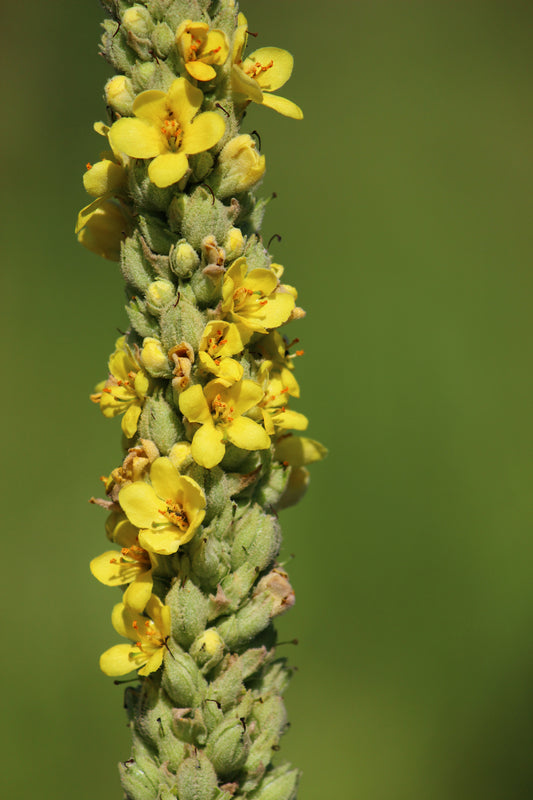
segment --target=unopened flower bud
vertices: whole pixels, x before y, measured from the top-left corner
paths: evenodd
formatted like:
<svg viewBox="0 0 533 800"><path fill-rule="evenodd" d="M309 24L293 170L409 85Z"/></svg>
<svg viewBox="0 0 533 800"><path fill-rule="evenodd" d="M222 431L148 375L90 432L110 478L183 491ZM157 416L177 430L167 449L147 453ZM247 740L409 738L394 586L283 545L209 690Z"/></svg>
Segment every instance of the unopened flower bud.
<svg viewBox="0 0 533 800"><path fill-rule="evenodd" d="M289 765L283 765L267 773L261 782L257 790L250 795L250 800L293 800L296 796L296 792L299 776L298 770L289 770Z"/></svg>
<svg viewBox="0 0 533 800"><path fill-rule="evenodd" d="M131 81L129 78L123 75L116 75L108 81L105 87L105 94L106 104L114 110L122 115L132 115L132 106L135 95Z"/></svg>
<svg viewBox="0 0 533 800"><path fill-rule="evenodd" d="M262 178L265 171L265 156L260 154L256 149L254 140L249 134L242 134L230 140L221 151L219 158L219 162L215 178L218 178L217 185L217 192L220 197L227 197L233 194L243 192L251 188Z"/></svg>
<svg viewBox="0 0 533 800"><path fill-rule="evenodd" d="M146 304L150 312L156 315L160 313L163 309L171 303L175 296L175 287L171 282L162 279L154 281L150 284L146 292Z"/></svg>
<svg viewBox="0 0 533 800"><path fill-rule="evenodd" d="M173 271L178 277L187 278L191 275L198 266L200 262L199 256L192 246L185 240L181 240L172 251L170 259L170 264Z"/></svg>
<svg viewBox="0 0 533 800"><path fill-rule="evenodd" d="M122 18L122 28L140 38L147 38L153 27L153 22L150 13L144 6L138 5L134 5L125 11Z"/></svg>
<svg viewBox="0 0 533 800"><path fill-rule="evenodd" d="M240 229L236 227L231 227L224 243L224 248L226 252L226 259L229 261L233 260L241 256L244 250L245 243L245 239Z"/></svg>
<svg viewBox="0 0 533 800"><path fill-rule="evenodd" d="M164 352L158 339L148 337L144 339L141 354L141 360L142 364L149 374L155 377L168 377L170 373L168 358Z"/></svg>
<svg viewBox="0 0 533 800"><path fill-rule="evenodd" d="M224 654L225 644L218 632L213 628L209 628L198 636L191 646L190 650L190 654L204 673L219 663Z"/></svg>
<svg viewBox="0 0 533 800"><path fill-rule="evenodd" d="M191 444L186 441L176 443L171 449L168 456L174 465L178 470L181 473L194 462L191 453Z"/></svg>

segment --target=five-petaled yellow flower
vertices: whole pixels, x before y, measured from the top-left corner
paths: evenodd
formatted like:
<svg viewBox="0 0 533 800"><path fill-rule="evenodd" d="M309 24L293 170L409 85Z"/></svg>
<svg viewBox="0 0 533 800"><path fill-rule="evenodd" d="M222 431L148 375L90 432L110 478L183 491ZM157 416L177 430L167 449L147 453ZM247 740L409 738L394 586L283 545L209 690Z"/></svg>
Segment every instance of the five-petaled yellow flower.
<svg viewBox="0 0 533 800"><path fill-rule="evenodd" d="M220 463L225 454L225 443L229 442L240 448L248 450L267 449L270 445L270 439L263 427L253 420L243 415L258 404L263 396L263 390L256 382L249 380L242 380L228 387L226 382L216 379L211 381L204 387L197 384L188 388L180 395L179 404L182 413L191 423L198 423L202 426L195 432L191 445L191 453L195 461L205 468L210 469Z"/></svg>
<svg viewBox="0 0 533 800"><path fill-rule="evenodd" d="M295 306L294 291L289 287L281 284L273 270L259 268L249 271L245 256L234 262L225 274L223 284L221 310L224 317L234 323L237 327L243 343L247 343L254 333L267 334L269 329L278 327L288 320Z"/></svg>
<svg viewBox="0 0 533 800"><path fill-rule="evenodd" d="M271 93L282 87L290 77L293 69L293 57L288 51L274 47L263 47L249 54L243 62L243 53L247 40L247 20L241 12L239 18L239 24L235 34L233 49L232 85L235 93L244 95L248 100L271 108L288 117L295 119L303 119L303 112L296 104L285 98Z"/></svg>
<svg viewBox="0 0 533 800"><path fill-rule="evenodd" d="M153 462L150 472L151 485L143 481L137 481L123 488L119 494L119 502L131 523L141 529L139 533L139 544L148 551L165 555L175 553L181 545L191 540L205 517L206 498L202 488L191 478L180 474L169 458L161 457Z"/></svg>
<svg viewBox="0 0 533 800"><path fill-rule="evenodd" d="M138 542L138 530L129 526L123 526L114 537L116 542L122 546L121 552L107 551L91 561L90 568L93 575L103 584L111 587L128 585L123 597L123 602L135 611L142 613L152 593L153 584L152 575L152 569L155 564L155 557L142 548Z"/></svg>
<svg viewBox="0 0 533 800"><path fill-rule="evenodd" d="M208 23L186 20L178 27L175 38L178 50L184 62L187 72L195 79L201 81L210 81L216 77L216 71L212 65L222 66L229 55L229 45L228 40L224 32L218 29L209 29Z"/></svg>
<svg viewBox="0 0 533 800"><path fill-rule="evenodd" d="M109 140L114 151L122 152L133 158L153 159L148 168L149 179L158 187L167 187L181 180L188 170L188 156L208 150L216 144L224 134L225 122L217 112L209 111L197 114L203 103L203 93L184 78L177 78L171 85L167 93L157 90L144 91L137 96L133 104L134 117L123 117L115 122L109 130Z"/></svg>
<svg viewBox="0 0 533 800"><path fill-rule="evenodd" d="M204 331L199 347L199 362L203 369L213 374L221 380L227 381L227 385L237 382L243 377L243 366L230 357L241 352L244 347L238 329L235 324L220 320L209 322Z"/></svg>
<svg viewBox="0 0 533 800"><path fill-rule="evenodd" d="M119 634L131 640L134 644L121 644L113 646L103 653L100 658L100 667L105 674L114 677L124 675L138 668L140 676L146 676L155 671L161 666L171 629L170 608L163 603L153 594L145 607L146 616L139 614L122 603L115 605L112 614L112 625Z"/></svg>
<svg viewBox="0 0 533 800"><path fill-rule="evenodd" d="M97 392L91 395L91 400L99 404L101 410L105 417L112 418L120 414L124 414L121 425L123 431L127 438L132 438L136 433L138 421L144 401L149 389L149 379L140 364L137 356L127 344L124 335L116 341L116 349L109 359L109 378L97 387Z"/></svg>

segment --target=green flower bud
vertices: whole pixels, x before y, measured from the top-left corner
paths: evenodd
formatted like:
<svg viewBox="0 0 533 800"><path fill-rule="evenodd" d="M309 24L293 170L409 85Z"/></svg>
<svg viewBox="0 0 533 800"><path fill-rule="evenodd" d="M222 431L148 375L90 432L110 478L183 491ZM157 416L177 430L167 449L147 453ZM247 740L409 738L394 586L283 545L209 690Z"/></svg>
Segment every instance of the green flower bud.
<svg viewBox="0 0 533 800"><path fill-rule="evenodd" d="M206 753L220 778L230 778L238 772L245 762L249 747L249 741L245 731L245 727L239 719L228 718L223 721L213 732L209 737L206 749Z"/></svg>
<svg viewBox="0 0 533 800"><path fill-rule="evenodd" d="M258 571L251 563L246 562L237 569L222 580L221 587L228 602L227 607L227 611L236 611L247 596L256 579Z"/></svg>
<svg viewBox="0 0 533 800"><path fill-rule="evenodd" d="M167 455L174 444L185 437L181 421L164 398L160 397L147 397L139 419L138 432L141 437L153 441L162 455Z"/></svg>
<svg viewBox="0 0 533 800"><path fill-rule="evenodd" d="M157 790L159 783L159 771L153 761L149 759L145 760L141 767L132 757L127 761L119 764L119 770L122 786L127 795L133 797L140 797L155 798L157 795Z"/></svg>
<svg viewBox="0 0 533 800"><path fill-rule="evenodd" d="M162 312L160 320L162 345L168 351L183 342L187 342L196 352L206 324L206 317L198 308L182 296L177 304L171 304Z"/></svg>
<svg viewBox="0 0 533 800"><path fill-rule="evenodd" d="M215 665L219 663L224 654L225 644L217 631L213 628L209 628L198 636L191 646L190 653L204 674L211 670Z"/></svg>
<svg viewBox="0 0 533 800"><path fill-rule="evenodd" d="M135 94L131 80L127 77L123 75L116 75L107 82L104 89L106 102L108 106L121 115L132 116L132 106L135 98Z"/></svg>
<svg viewBox="0 0 533 800"><path fill-rule="evenodd" d="M224 241L235 217L238 212L238 206L226 206L217 199L213 202L213 197L211 193L202 187L198 187L186 201L181 225L182 235L198 252L207 232L214 236L217 241Z"/></svg>
<svg viewBox="0 0 533 800"><path fill-rule="evenodd" d="M217 786L217 776L212 764L203 752L198 751L196 755L183 761L176 775L177 795L181 800L213 800Z"/></svg>
<svg viewBox="0 0 533 800"><path fill-rule="evenodd" d="M174 285L169 281L160 279L153 282L148 286L146 293L146 304L149 311L155 315L157 315L175 299L176 293Z"/></svg>
<svg viewBox="0 0 533 800"><path fill-rule="evenodd" d="M162 686L176 707L181 708L197 707L201 704L206 694L207 684L195 662L190 655L181 651L176 652L176 648L171 646L172 654L165 652L164 662L165 666L162 679Z"/></svg>
<svg viewBox="0 0 533 800"><path fill-rule="evenodd" d="M201 711L197 708L194 712L193 717L189 716L191 709L173 709L173 715L174 719L173 723L173 727L175 734L178 739L195 746L201 746L205 745L208 733Z"/></svg>
<svg viewBox="0 0 533 800"><path fill-rule="evenodd" d="M272 603L270 598L264 594L250 602L236 613L225 620L216 627L230 650L237 650L244 646L265 629L270 624L271 618Z"/></svg>
<svg viewBox="0 0 533 800"><path fill-rule="evenodd" d="M209 602L205 594L189 579L183 585L178 578L167 595L165 603L171 608L171 621L172 637L181 647L188 649L193 642L206 628Z"/></svg>
<svg viewBox="0 0 533 800"><path fill-rule="evenodd" d="M126 307L126 312L133 328L142 338L149 337L157 337L159 332L159 328L155 319L146 309L146 304L137 298L132 299Z"/></svg>
<svg viewBox="0 0 533 800"><path fill-rule="evenodd" d="M190 546L189 554L193 574L207 591L215 591L217 586L227 572L229 564L229 559L227 551L227 544L221 541L212 532L212 527L204 528L203 535L196 537Z"/></svg>
<svg viewBox="0 0 533 800"><path fill-rule="evenodd" d="M272 770L266 774L257 790L249 795L250 800L294 800L298 786L299 774L298 770L291 770L289 765L283 765Z"/></svg>
<svg viewBox="0 0 533 800"><path fill-rule="evenodd" d="M191 245L185 240L180 240L171 252L170 259L171 268L178 277L185 278L189 278L199 265L200 259L197 253Z"/></svg>
<svg viewBox="0 0 533 800"><path fill-rule="evenodd" d="M155 49L159 57L166 58L168 57L174 45L175 37L174 33L171 29L165 22L162 22L157 24L152 32L151 38Z"/></svg>
<svg viewBox="0 0 533 800"><path fill-rule="evenodd" d="M121 271L128 285L132 287L132 289L145 293L153 280L153 274L143 255L140 237L137 233L136 235L127 238L123 243L121 255Z"/></svg>

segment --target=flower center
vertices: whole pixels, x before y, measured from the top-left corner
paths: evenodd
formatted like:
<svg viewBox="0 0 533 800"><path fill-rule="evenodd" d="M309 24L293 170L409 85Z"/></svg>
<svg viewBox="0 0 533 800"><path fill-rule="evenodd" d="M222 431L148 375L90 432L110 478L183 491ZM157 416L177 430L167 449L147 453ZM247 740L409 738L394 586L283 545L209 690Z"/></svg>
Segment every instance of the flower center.
<svg viewBox="0 0 533 800"><path fill-rule="evenodd" d="M163 637L153 621L147 618L144 623L145 629L143 630L139 630L139 626L136 620L132 621L132 626L139 634L141 638L134 644L142 652L153 651L165 646L168 637Z"/></svg>
<svg viewBox="0 0 533 800"><path fill-rule="evenodd" d="M158 511L163 516L173 525L177 527L184 532L189 528L189 520L186 512L181 504L172 500L168 499L165 502L166 508Z"/></svg>
<svg viewBox="0 0 533 800"><path fill-rule="evenodd" d="M162 122L161 132L166 138L170 150L177 151L181 144L183 137L183 131L178 120L174 118L172 111L169 111L167 118Z"/></svg>
<svg viewBox="0 0 533 800"><path fill-rule="evenodd" d="M233 415L234 411L234 407L223 401L221 395L217 393L211 404L211 413L215 423L228 423L233 422L234 418Z"/></svg>
<svg viewBox="0 0 533 800"><path fill-rule="evenodd" d="M245 70L246 74L255 79L262 73L267 71L273 67L273 59L267 65L263 65L258 61L253 64L249 65Z"/></svg>
<svg viewBox="0 0 533 800"><path fill-rule="evenodd" d="M224 346L228 342L227 338L224 338L222 330L217 330L214 336L208 338L208 354L214 359L218 354L218 350Z"/></svg>

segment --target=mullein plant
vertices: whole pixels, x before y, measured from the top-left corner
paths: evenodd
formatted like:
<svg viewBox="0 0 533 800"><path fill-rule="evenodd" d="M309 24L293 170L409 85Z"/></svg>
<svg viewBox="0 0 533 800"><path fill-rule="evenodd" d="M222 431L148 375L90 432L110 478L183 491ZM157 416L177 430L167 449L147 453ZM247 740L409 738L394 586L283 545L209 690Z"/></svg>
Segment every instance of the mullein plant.
<svg viewBox="0 0 533 800"><path fill-rule="evenodd" d="M111 18L103 23L102 53L117 71L104 87L109 121L93 126L104 141L100 160L88 165L82 181L92 200L79 214L76 231L80 243L120 266L126 285L129 330L117 340L108 365L108 375L91 396L105 417L121 417L124 459L104 480L106 498L93 500L108 511L105 529L112 547L91 561L91 572L104 585L122 588L122 600L113 607L111 624L126 642L112 646L99 658L102 672L115 677L138 673L124 694L133 741L131 758L119 765L125 796L131 800L230 800L290 800L296 796L299 771L272 760L288 721L282 697L292 671L278 654L273 620L294 605L294 592L278 557L281 541L278 511L299 501L309 481L307 465L324 457L324 446L300 434L308 427L306 416L288 406L301 393L293 371L299 351L283 336L283 325L304 315L293 287L283 281L283 266L274 263L258 232L267 203L252 194L265 172L265 160L254 138L238 128L251 101L294 119L302 119L300 107L276 93L290 77L294 60L286 50L264 46L247 55L248 24L234 0L103 0Z"/></svg>

